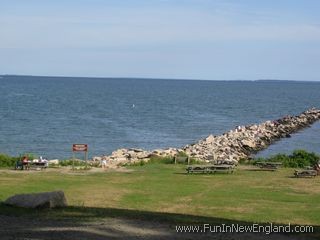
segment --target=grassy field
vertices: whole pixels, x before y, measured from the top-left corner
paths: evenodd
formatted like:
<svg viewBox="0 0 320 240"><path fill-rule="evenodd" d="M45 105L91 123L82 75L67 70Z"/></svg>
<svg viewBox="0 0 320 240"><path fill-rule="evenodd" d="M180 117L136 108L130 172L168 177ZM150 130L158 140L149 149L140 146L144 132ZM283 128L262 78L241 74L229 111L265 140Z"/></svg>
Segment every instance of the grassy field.
<svg viewBox="0 0 320 240"><path fill-rule="evenodd" d="M119 215L124 214L136 216L140 214L145 216L165 218L165 214L170 213L172 219L181 219L185 222L193 222L210 220L255 222L264 223L270 222L282 224L291 224L320 226L320 177L301 179L293 178L293 169L281 169L275 172L249 170L242 166L233 174L200 174L186 175L185 166L164 164L150 164L142 166L128 167L132 171L76 174L63 173L58 170L54 171L35 172L19 171L0 171L0 202L10 196L19 193L37 192L57 190L63 190L66 194L69 205L74 206L68 209L46 212L50 217L56 214L92 216L96 217L100 214ZM4 213L12 213L12 208L1 205L0 210ZM23 213L30 213L30 210Z"/></svg>

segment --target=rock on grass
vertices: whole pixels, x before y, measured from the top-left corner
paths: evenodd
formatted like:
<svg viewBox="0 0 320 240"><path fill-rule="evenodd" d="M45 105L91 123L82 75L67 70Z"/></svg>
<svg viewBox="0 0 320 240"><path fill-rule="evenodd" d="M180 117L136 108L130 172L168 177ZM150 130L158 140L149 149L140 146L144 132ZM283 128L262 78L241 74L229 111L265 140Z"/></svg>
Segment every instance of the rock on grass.
<svg viewBox="0 0 320 240"><path fill-rule="evenodd" d="M29 194L20 194L9 197L4 203L8 205L27 208L49 208L62 207L66 207L67 205L67 201L65 195L63 191L54 191L52 192L35 193Z"/></svg>

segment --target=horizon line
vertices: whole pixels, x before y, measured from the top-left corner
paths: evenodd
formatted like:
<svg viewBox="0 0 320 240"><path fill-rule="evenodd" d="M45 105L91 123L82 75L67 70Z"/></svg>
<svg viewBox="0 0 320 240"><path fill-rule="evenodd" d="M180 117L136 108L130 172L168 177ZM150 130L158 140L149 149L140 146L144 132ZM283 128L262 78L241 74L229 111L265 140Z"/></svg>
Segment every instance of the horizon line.
<svg viewBox="0 0 320 240"><path fill-rule="evenodd" d="M128 79L137 80L139 79L144 80L148 79L153 80L167 80L188 81L237 81L241 82L243 81L250 82L265 81L269 81L290 82L319 82L319 80L300 80L280 79L268 79L270 78L255 79L249 80L251 79L205 79L185 78L166 78L146 77L111 77L91 76L81 76L61 75L40 75L20 74L0 74L0 77L7 77L5 76L12 77L16 77L14 76L21 77L41 77L62 78L84 78L105 79Z"/></svg>

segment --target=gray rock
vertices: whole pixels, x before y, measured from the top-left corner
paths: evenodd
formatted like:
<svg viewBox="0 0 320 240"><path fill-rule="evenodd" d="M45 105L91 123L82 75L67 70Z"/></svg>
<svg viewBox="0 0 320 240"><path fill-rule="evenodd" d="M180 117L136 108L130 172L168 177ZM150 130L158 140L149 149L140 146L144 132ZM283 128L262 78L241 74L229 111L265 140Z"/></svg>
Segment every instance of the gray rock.
<svg viewBox="0 0 320 240"><path fill-rule="evenodd" d="M20 194L9 197L4 203L8 205L27 208L49 208L62 207L66 207L67 205L67 201L66 199L63 191L54 191L52 192L35 193L29 194Z"/></svg>
<svg viewBox="0 0 320 240"><path fill-rule="evenodd" d="M256 147L256 145L254 141L244 140L242 142L243 146L247 147L252 148L252 149Z"/></svg>

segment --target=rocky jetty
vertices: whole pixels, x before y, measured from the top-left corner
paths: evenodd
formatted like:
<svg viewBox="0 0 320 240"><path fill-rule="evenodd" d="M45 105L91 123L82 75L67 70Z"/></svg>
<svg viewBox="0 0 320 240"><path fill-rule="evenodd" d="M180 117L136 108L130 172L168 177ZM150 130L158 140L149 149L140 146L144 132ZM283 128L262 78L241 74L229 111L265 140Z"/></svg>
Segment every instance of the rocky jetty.
<svg viewBox="0 0 320 240"><path fill-rule="evenodd" d="M148 161L151 156L172 157L180 152L184 152L191 157L203 161L226 160L235 161L237 162L241 159L245 159L250 158L251 155L267 147L280 138L290 137L290 134L297 132L299 130L309 126L316 121L320 119L320 110L318 109L312 108L296 116L288 116L272 121L268 121L258 124L243 126L237 126L236 128L218 136L211 135L193 144L187 145L182 148L157 149L152 151L146 151L142 149L120 149L113 152L110 156L94 157L93 160L98 161L106 160L112 164L133 163L139 161Z"/></svg>

